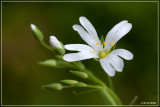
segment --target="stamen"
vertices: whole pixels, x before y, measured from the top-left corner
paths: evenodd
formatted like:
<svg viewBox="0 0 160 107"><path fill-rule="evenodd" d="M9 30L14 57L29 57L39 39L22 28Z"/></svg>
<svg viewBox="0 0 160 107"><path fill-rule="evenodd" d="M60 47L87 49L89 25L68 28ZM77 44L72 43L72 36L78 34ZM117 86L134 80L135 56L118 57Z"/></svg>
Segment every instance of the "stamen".
<svg viewBox="0 0 160 107"><path fill-rule="evenodd" d="M98 43L95 44L98 45Z"/></svg>
<svg viewBox="0 0 160 107"><path fill-rule="evenodd" d="M111 50L112 49L108 49L109 53Z"/></svg>
<svg viewBox="0 0 160 107"><path fill-rule="evenodd" d="M115 43L111 42L111 46L114 46L114 44Z"/></svg>
<svg viewBox="0 0 160 107"><path fill-rule="evenodd" d="M109 56L109 54L106 55Z"/></svg>
<svg viewBox="0 0 160 107"><path fill-rule="evenodd" d="M96 52L96 49L94 49L94 52Z"/></svg>
<svg viewBox="0 0 160 107"><path fill-rule="evenodd" d="M106 45L106 42L103 42L103 45Z"/></svg>

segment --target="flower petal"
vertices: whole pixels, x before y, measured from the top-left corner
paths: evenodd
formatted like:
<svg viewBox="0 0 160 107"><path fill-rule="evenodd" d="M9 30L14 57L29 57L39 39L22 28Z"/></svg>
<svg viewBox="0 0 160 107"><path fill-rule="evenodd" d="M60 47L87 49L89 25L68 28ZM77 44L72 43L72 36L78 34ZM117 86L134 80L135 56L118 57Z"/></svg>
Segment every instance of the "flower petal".
<svg viewBox="0 0 160 107"><path fill-rule="evenodd" d="M112 54L117 55L127 60L132 60L133 59L133 55L130 51L123 49L117 49L113 51L109 54Z"/></svg>
<svg viewBox="0 0 160 107"><path fill-rule="evenodd" d="M100 41L97 35L97 33L94 27L87 18L82 16L82 17L79 18L80 22L87 31L89 35L93 37L96 42L100 44Z"/></svg>
<svg viewBox="0 0 160 107"><path fill-rule="evenodd" d="M63 57L64 60L70 62L83 60L87 59L94 58L95 55L87 52L77 52L79 53L75 53L65 54Z"/></svg>
<svg viewBox="0 0 160 107"><path fill-rule="evenodd" d="M65 45L65 47L67 50L78 51L83 51L94 52L94 49L87 45L83 44L69 44Z"/></svg>
<svg viewBox="0 0 160 107"><path fill-rule="evenodd" d="M84 28L79 25L73 25L73 29L78 32L82 39L87 43L94 48L95 46L96 48L96 43L97 43L95 39L94 41L94 38L85 31Z"/></svg>
<svg viewBox="0 0 160 107"><path fill-rule="evenodd" d="M57 47L62 48L62 47L59 41L58 40L55 36L50 36L50 38L49 42L52 48L55 49Z"/></svg>
<svg viewBox="0 0 160 107"><path fill-rule="evenodd" d="M125 20L126 21L122 21L113 27L108 33L105 40L106 44L105 48L110 49L112 47L111 42L114 44L117 44L115 43L119 40L131 30L132 26L132 24L131 23L127 23L129 22Z"/></svg>
<svg viewBox="0 0 160 107"><path fill-rule="evenodd" d="M115 69L111 66L107 57L106 58L100 59L100 63L105 72L110 76L114 76L115 74Z"/></svg>
<svg viewBox="0 0 160 107"><path fill-rule="evenodd" d="M122 72L124 66L124 62L123 61L119 56L112 54L110 54L108 58L108 59L111 64L116 70L117 71Z"/></svg>

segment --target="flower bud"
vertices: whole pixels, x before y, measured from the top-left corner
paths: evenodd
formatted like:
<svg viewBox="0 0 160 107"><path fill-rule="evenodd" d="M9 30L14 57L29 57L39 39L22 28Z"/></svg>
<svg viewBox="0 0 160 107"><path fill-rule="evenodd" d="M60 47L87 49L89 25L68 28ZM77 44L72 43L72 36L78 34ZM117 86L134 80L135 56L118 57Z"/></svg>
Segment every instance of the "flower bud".
<svg viewBox="0 0 160 107"><path fill-rule="evenodd" d="M37 27L33 24L30 25L33 33L36 39L40 41L43 41L44 37L42 32L37 28L39 27Z"/></svg>
<svg viewBox="0 0 160 107"><path fill-rule="evenodd" d="M88 74L84 72L78 71L76 71L70 70L71 73L84 79L88 78Z"/></svg>
<svg viewBox="0 0 160 107"><path fill-rule="evenodd" d="M61 82L71 85L73 85L79 82L75 80L61 80Z"/></svg>
<svg viewBox="0 0 160 107"><path fill-rule="evenodd" d="M65 54L65 49L63 44L59 41L58 40L55 36L50 36L50 38L49 42L53 50L55 50L58 54L63 55Z"/></svg>
<svg viewBox="0 0 160 107"><path fill-rule="evenodd" d="M49 89L62 90L62 85L59 83L54 83L50 84L42 86L42 89Z"/></svg>
<svg viewBox="0 0 160 107"><path fill-rule="evenodd" d="M57 65L57 61L53 59L49 59L38 63L39 64L47 66L50 66L55 67Z"/></svg>
<svg viewBox="0 0 160 107"><path fill-rule="evenodd" d="M87 87L87 84L86 84L82 82L79 82L73 85L76 87Z"/></svg>

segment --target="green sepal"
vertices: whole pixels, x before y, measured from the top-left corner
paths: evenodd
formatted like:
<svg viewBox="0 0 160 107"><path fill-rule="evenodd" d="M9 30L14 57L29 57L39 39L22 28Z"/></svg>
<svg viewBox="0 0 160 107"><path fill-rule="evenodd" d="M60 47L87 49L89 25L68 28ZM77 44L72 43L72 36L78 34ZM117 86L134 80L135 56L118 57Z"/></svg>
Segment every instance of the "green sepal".
<svg viewBox="0 0 160 107"><path fill-rule="evenodd" d="M103 34L100 39L102 44L103 44L104 40Z"/></svg>
<svg viewBox="0 0 160 107"><path fill-rule="evenodd" d="M54 56L58 59L63 59L63 55L56 55Z"/></svg>
<svg viewBox="0 0 160 107"><path fill-rule="evenodd" d="M75 75L84 79L87 79L88 78L88 74L84 72L78 71L76 71L70 70L71 73Z"/></svg>
<svg viewBox="0 0 160 107"><path fill-rule="evenodd" d="M55 47L55 51L57 54L64 55L65 53L65 49L57 47Z"/></svg>
<svg viewBox="0 0 160 107"><path fill-rule="evenodd" d="M99 62L100 61L96 58L93 58L94 60Z"/></svg>
<svg viewBox="0 0 160 107"><path fill-rule="evenodd" d="M114 46L111 47L111 51L113 51L115 49L116 45L115 43Z"/></svg>
<svg viewBox="0 0 160 107"><path fill-rule="evenodd" d="M79 82L75 80L62 80L60 81L66 84L73 85Z"/></svg>
<svg viewBox="0 0 160 107"><path fill-rule="evenodd" d="M76 87L87 87L87 84L86 84L82 82L79 82L73 85Z"/></svg>
<svg viewBox="0 0 160 107"><path fill-rule="evenodd" d="M44 37L43 34L38 27L33 24L31 24L31 29L33 33L35 38L40 41L43 41Z"/></svg>
<svg viewBox="0 0 160 107"><path fill-rule="evenodd" d="M52 50L55 50L56 53L60 55L64 55L66 51L62 42L59 41L59 42L62 47L63 48L57 47L56 47Z"/></svg>
<svg viewBox="0 0 160 107"><path fill-rule="evenodd" d="M58 91L62 90L62 85L59 83L50 83L52 84L44 85L43 84L42 89L49 89L60 90Z"/></svg>

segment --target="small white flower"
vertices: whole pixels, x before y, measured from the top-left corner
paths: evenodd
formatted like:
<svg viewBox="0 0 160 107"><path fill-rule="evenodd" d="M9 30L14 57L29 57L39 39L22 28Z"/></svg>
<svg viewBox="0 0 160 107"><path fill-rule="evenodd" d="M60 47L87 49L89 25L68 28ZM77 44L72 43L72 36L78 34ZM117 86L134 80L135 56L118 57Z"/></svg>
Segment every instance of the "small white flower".
<svg viewBox="0 0 160 107"><path fill-rule="evenodd" d="M119 72L122 72L124 65L124 63L121 57L127 60L129 60L133 59L133 54L130 52L124 49L119 49L113 50L113 47L117 42L119 40L132 29L132 24L125 20L120 22L111 29L106 36L105 40L102 44L98 37L95 29L88 19L87 19L84 17L80 17L80 22L82 25L83 26L77 25L73 25L73 29L78 32L81 37L88 45L82 44L71 44L65 45L65 48L68 50L75 51L79 51L78 53L74 53L66 54L64 55L63 59L69 62L76 61L78 61L93 58L98 58L102 67L106 73L110 76L114 76L115 74L115 70Z"/></svg>
<svg viewBox="0 0 160 107"><path fill-rule="evenodd" d="M52 48L55 49L56 47L61 48L62 48L61 44L60 43L56 37L54 36L50 36L50 38L49 42Z"/></svg>

